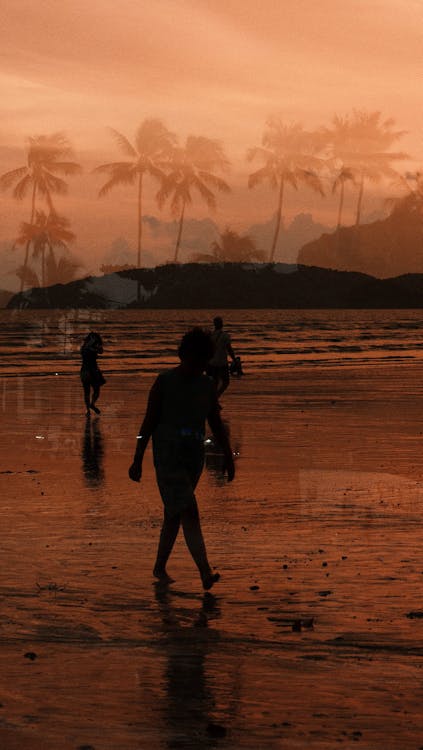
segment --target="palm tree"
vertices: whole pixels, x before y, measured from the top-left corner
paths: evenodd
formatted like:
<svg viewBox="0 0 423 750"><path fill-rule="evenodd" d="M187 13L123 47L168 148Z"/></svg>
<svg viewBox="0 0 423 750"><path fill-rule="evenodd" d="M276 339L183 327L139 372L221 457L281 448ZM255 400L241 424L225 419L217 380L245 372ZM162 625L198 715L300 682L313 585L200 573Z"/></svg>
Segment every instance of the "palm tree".
<svg viewBox="0 0 423 750"><path fill-rule="evenodd" d="M340 198L338 210L337 229L338 231L341 226L344 201L345 184L349 181L356 185L354 175L351 169L341 166L338 170L335 176L332 186L332 194L336 193L339 188L340 194Z"/></svg>
<svg viewBox="0 0 423 750"><path fill-rule="evenodd" d="M50 267L56 262L53 248L56 247L66 250L68 249L67 243L72 241L76 238L74 234L69 228L69 221L64 217L60 216L54 212L46 215L44 211L36 211L35 221L31 224L26 222L22 223L20 235L17 239L15 244L20 245L33 246L33 258L40 256L41 262L41 286L46 286L46 250L49 249L49 255L53 258L50 261Z"/></svg>
<svg viewBox="0 0 423 750"><path fill-rule="evenodd" d="M423 222L423 172L418 171L413 173L408 172L403 176L399 176L395 186L406 190L405 194L398 197L388 199L387 204L390 209L391 215L409 217L416 214Z"/></svg>
<svg viewBox="0 0 423 750"><path fill-rule="evenodd" d="M212 189L225 193L230 193L230 187L224 180L216 175L214 171L226 171L229 166L229 162L224 153L223 147L219 141L201 136L189 135L184 147L175 148L172 156L171 169L157 195L158 203L161 208L169 198L171 211L174 216L179 216L179 227L176 242L173 261L178 263L178 256L181 240L186 206L193 204L192 192L196 191L212 211L216 208L216 198Z"/></svg>
<svg viewBox="0 0 423 750"><path fill-rule="evenodd" d="M27 164L4 174L0 178L0 190L7 190L13 187L13 197L18 200L23 200L31 190L31 208L29 224L33 225L36 211L36 200L39 195L46 200L50 213L54 212L52 197L54 194L63 195L67 193L68 187L67 182L56 175L70 176L78 174L81 170L80 165L73 161L74 155L69 142L63 133L58 132L50 135L33 136L28 139L28 149ZM28 264L29 242L25 248L24 269ZM25 282L25 271L21 276L21 293Z"/></svg>
<svg viewBox="0 0 423 750"><path fill-rule="evenodd" d="M78 269L82 268L81 264L71 256L63 255L57 259L52 249L50 248L46 261L47 281L48 286L55 284L66 284L76 279Z"/></svg>
<svg viewBox="0 0 423 750"><path fill-rule="evenodd" d="M58 260L50 248L46 261L46 273L47 287L56 284L66 284L74 280L77 276L77 270L83 266L71 257L61 256ZM23 265L17 268L15 272L19 279L24 278L25 284L29 287L38 287L42 286L40 282L40 277L32 267L28 264L25 269Z"/></svg>
<svg viewBox="0 0 423 750"><path fill-rule="evenodd" d="M357 227L360 222L365 181L377 183L384 177L393 179L399 175L392 166L392 162L408 158L407 154L400 152L393 152L389 150L394 142L400 139L405 132L392 130L395 123L393 119L382 120L382 114L378 111L369 113L364 111L353 110L352 114L342 117L335 115L330 129L324 129L331 144L332 158L340 161L343 169L348 171L359 186L355 223Z"/></svg>
<svg viewBox="0 0 423 750"><path fill-rule="evenodd" d="M270 254L270 263L274 260L281 223L285 184L290 184L296 191L300 182L324 196L321 180L318 173L325 165L325 161L317 155L322 149L322 141L318 133L306 132L300 124L286 125L277 117L272 117L267 120L262 139L262 146L249 149L247 153L247 160L252 161L257 158L263 163L262 167L250 175L248 181L248 187L252 188L267 180L273 189L278 189L278 198L275 229Z"/></svg>
<svg viewBox="0 0 423 750"><path fill-rule="evenodd" d="M231 229L227 228L220 236L219 241L214 241L211 245L211 253L199 253L193 254L192 259L195 262L211 263L228 262L243 262L264 261L265 257L264 252L257 249L254 240L248 235L241 235Z"/></svg>
<svg viewBox="0 0 423 750"><path fill-rule="evenodd" d="M163 170L169 162L171 152L176 143L176 136L168 130L161 120L154 118L146 118L136 130L134 145L122 134L114 129L110 129L123 154L129 158L124 161L110 163L99 166L93 171L108 175L108 179L99 192L99 197L105 196L114 188L120 185L137 185L137 207L138 225L137 248L137 267L141 266L143 188L144 176L148 175L161 182L165 179L165 174Z"/></svg>

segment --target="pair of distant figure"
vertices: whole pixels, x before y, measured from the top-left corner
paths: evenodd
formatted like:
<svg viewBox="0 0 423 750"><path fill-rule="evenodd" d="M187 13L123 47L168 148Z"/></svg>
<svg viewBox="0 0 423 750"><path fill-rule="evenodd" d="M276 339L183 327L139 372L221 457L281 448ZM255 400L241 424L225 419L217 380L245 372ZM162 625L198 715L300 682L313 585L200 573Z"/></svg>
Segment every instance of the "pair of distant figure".
<svg viewBox="0 0 423 750"><path fill-rule="evenodd" d="M100 415L100 410L96 405L100 395L100 388L106 381L97 363L97 356L103 353L103 343L100 334L91 331L84 340L80 350L82 361L80 376L84 391L84 399L86 407L86 416L90 417L91 411ZM213 320L214 330L211 335L211 339L213 346L213 354L208 363L206 370L208 375L214 379L217 391L217 396L220 397L228 387L230 379L230 372L228 362L228 354L232 360L232 366L235 373L242 374L239 357L236 357L232 347L230 335L223 328L223 318L217 315Z"/></svg>
<svg viewBox="0 0 423 750"><path fill-rule="evenodd" d="M230 372L228 362L228 354L231 358L234 366L240 360L235 355L232 345L229 333L223 330L223 320L221 316L216 316L213 321L214 325L214 330L211 335L211 339L214 347L214 353L207 366L207 374L212 377L215 382L218 397L222 395L229 385L230 377Z"/></svg>
<svg viewBox="0 0 423 750"><path fill-rule="evenodd" d="M181 525L188 548L200 574L203 588L208 591L220 578L219 573L213 572L209 562L202 532L195 492L204 464L205 423L207 422L224 455L224 468L230 482L234 478L235 470L232 451L227 432L221 419L218 397L230 383L226 352L235 360L229 336L223 330L222 318L215 318L215 330L212 335L200 328L191 329L183 337L178 350L180 365L161 373L156 379L149 393L146 413L138 434L133 461L128 471L131 481L140 482L143 458L149 439L153 438L153 453L157 482L164 506L164 516L153 574L162 583L172 582L166 567ZM81 371L88 416L91 408L98 414L95 404L103 377L96 363L97 354L102 353L102 342L98 334L90 333L80 351L84 361ZM205 374L211 368L211 377ZM225 352L226 366L222 361ZM90 401L91 387L94 394ZM216 348L220 350L216 360Z"/></svg>

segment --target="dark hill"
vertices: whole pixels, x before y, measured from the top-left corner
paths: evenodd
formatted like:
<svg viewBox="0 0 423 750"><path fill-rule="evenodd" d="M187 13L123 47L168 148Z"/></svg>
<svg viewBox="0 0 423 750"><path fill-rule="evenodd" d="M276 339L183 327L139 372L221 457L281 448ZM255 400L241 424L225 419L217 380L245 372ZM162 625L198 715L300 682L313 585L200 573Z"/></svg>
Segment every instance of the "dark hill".
<svg viewBox="0 0 423 750"><path fill-rule="evenodd" d="M129 270L98 277L90 277L63 285L56 285L45 289L35 288L16 295L9 301L8 308L156 308L160 309L285 308L423 308L423 276L418 274L383 280L359 273L344 272L312 267L281 264L192 264L181 265L168 264L152 269ZM136 295L139 284L139 301Z"/></svg>
<svg viewBox="0 0 423 750"><path fill-rule="evenodd" d="M369 273L380 278L389 278L410 272L423 273L423 212L419 210L403 210L401 206L385 219L356 227L343 227L332 234L327 233L303 246L298 255L298 262L305 265L349 271Z"/></svg>

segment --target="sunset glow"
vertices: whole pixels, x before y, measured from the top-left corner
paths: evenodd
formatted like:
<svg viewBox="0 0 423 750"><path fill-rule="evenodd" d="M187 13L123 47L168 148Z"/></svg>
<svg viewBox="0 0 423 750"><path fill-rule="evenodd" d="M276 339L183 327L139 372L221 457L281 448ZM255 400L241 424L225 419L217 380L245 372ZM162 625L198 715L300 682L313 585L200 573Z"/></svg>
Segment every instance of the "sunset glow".
<svg viewBox="0 0 423 750"><path fill-rule="evenodd" d="M344 3L333 0L280 3L267 0L259 6L255 0L161 0L157 3L101 0L91 2L42 0L36 7L31 0L6 1L3 5L1 86L3 107L0 146L0 173L24 164L27 136L64 131L84 172L69 181L69 195L58 200L58 210L67 216L77 237L74 248L90 270L96 269L114 240L123 237L134 250L136 242L135 194L122 187L105 199L97 199L101 181L91 172L96 166L121 158L107 127L114 127L131 139L144 118L159 117L182 142L191 134L220 140L232 165L227 178L233 192L217 198L217 211L212 215L201 201L193 200L189 218L212 218L221 229L247 230L253 223L269 221L275 210L275 197L266 185L249 192L246 181L251 168L245 159L247 149L260 143L267 117L277 113L288 125L299 121L307 130L329 125L334 114L344 115L355 109L381 112L383 119L394 118L396 128L407 132L397 147L412 157L401 164L400 171L417 170L423 164L422 105L418 85L422 72L421 36L423 6L420 0L356 0ZM299 211L313 214L314 220L333 227L336 223L337 203L327 186L325 199L308 189L287 192L283 218L289 222ZM3 193L1 203L1 241L8 244L16 238L20 223L28 219L28 206ZM383 199L393 192L384 180L368 192L364 214L383 210ZM144 213L168 222L173 219L167 207L160 212L154 199L155 189L146 190ZM163 242L146 238L149 262L167 260L170 254ZM353 223L356 194L346 196L345 223Z"/></svg>

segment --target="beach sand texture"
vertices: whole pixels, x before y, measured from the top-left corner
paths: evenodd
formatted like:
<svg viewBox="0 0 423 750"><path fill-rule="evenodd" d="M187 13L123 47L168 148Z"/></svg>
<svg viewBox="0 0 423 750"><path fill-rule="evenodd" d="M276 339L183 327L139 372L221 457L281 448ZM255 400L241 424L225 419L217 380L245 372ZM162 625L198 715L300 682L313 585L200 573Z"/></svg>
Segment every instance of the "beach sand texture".
<svg viewBox="0 0 423 750"><path fill-rule="evenodd" d="M181 535L168 567L176 582L168 588L154 586L151 573L161 520L161 503L155 483L150 448L145 457L143 481L138 487L126 477L153 370L152 362L142 375L115 366L101 395L102 416L86 420L75 363L51 376L41 357L27 377L18 377L9 363L2 381L0 504L2 539L0 547L0 747L5 750L123 750L175 748L259 748L289 750L348 748L418 750L423 746L422 685L423 650L422 555L423 464L422 366L416 356L409 361L295 366L251 371L241 380L234 381L222 400L237 458L237 478L229 485L222 480L219 454L210 446L198 496L210 559L223 576L211 594L205 596Z"/></svg>

